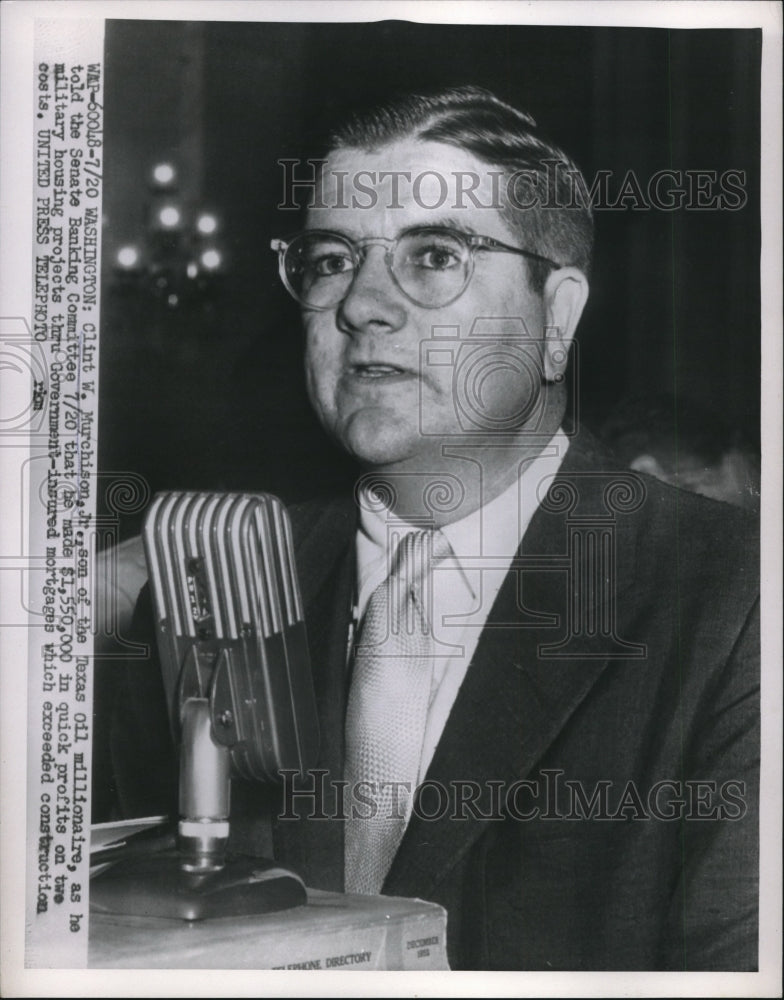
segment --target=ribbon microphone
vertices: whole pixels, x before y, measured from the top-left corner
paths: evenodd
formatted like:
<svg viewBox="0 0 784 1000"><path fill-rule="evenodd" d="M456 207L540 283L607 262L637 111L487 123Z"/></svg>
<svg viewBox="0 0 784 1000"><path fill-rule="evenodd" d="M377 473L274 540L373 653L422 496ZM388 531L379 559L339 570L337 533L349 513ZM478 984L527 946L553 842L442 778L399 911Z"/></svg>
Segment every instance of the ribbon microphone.
<svg viewBox="0 0 784 1000"><path fill-rule="evenodd" d="M315 762L318 751L318 728L304 620L293 555L290 524L283 504L270 494L169 492L157 494L146 516L143 537L153 601L159 654L172 731L180 747L178 849L119 862L92 879L91 905L100 911L177 916L187 919L269 912L306 902L304 886L297 876L263 859L228 852L231 773L268 783L277 781L280 770L304 770Z"/></svg>

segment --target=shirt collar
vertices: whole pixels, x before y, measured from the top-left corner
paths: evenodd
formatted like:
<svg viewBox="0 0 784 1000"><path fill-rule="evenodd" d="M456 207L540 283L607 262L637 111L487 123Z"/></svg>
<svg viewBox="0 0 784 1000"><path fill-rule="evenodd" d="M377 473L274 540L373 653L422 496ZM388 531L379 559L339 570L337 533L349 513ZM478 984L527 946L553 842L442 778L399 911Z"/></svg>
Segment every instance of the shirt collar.
<svg viewBox="0 0 784 1000"><path fill-rule="evenodd" d="M539 484L557 472L569 446L569 440L561 428L534 459L524 464L517 479L494 499L460 520L444 526L441 530L449 542L457 564L461 569L468 585L464 561L481 556L512 559L540 502ZM363 491L360 506L360 522L357 537L357 552L360 607L364 606L367 596L388 573L387 544L392 533L400 537L422 527L402 520L370 494Z"/></svg>

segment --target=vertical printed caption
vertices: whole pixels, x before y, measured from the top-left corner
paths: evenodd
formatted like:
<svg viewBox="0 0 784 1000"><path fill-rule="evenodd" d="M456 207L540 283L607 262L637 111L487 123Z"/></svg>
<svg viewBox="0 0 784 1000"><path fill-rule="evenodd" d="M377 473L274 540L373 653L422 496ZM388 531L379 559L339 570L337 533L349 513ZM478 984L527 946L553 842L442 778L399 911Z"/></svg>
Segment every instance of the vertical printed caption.
<svg viewBox="0 0 784 1000"><path fill-rule="evenodd" d="M103 27L101 22L60 23L58 37L39 21L36 27L35 150L32 335L34 344L43 354L46 383L35 387L38 406L46 411L45 434L31 444L27 473L30 566L28 607L30 626L28 668L27 967L83 967L87 960L89 857L93 630L91 609L94 554L100 253L103 146Z"/></svg>

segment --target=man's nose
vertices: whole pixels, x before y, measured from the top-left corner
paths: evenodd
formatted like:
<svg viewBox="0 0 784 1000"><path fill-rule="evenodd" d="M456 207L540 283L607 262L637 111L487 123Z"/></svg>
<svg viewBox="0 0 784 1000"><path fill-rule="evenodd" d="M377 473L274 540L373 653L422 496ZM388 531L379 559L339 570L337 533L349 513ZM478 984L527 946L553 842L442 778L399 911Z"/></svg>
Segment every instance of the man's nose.
<svg viewBox="0 0 784 1000"><path fill-rule="evenodd" d="M389 272L385 259L385 249L381 246L371 246L366 249L347 295L337 310L337 326L344 332L350 334L366 332L394 332L404 325L407 315L406 301Z"/></svg>

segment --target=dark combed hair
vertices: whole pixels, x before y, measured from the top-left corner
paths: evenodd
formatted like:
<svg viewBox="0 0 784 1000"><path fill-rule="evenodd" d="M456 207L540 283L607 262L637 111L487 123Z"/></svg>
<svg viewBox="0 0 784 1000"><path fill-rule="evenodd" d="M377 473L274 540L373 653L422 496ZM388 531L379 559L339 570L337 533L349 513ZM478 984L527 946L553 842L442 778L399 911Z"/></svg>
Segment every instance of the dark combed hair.
<svg viewBox="0 0 784 1000"><path fill-rule="evenodd" d="M593 219L585 181L578 167L563 151L539 132L532 116L505 103L489 91L475 86L464 86L427 94L409 94L368 111L357 113L330 135L329 149L352 148L374 150L393 141L407 137L440 142L467 150L483 161L503 171L507 178L524 171L515 181L516 205L505 196L500 211L524 241L523 246L562 265L572 265L589 275L593 242ZM547 265L529 261L531 286L540 293L550 269Z"/></svg>

